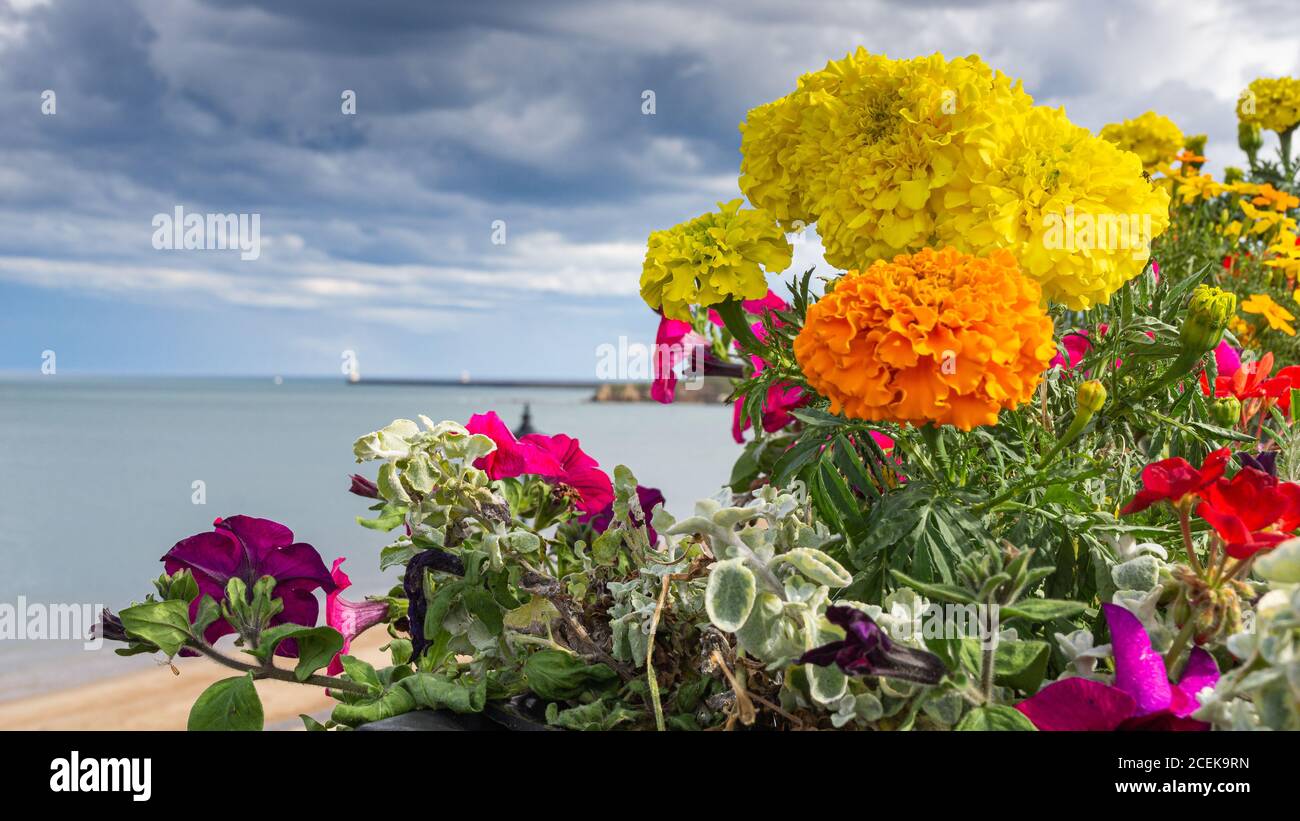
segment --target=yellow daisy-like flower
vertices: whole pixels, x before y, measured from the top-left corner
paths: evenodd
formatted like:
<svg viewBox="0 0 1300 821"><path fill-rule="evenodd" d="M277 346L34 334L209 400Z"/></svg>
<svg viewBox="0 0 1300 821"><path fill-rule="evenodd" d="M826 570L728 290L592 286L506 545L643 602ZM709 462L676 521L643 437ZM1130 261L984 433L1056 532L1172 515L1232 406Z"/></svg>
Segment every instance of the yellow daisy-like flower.
<svg viewBox="0 0 1300 821"><path fill-rule="evenodd" d="M1247 313L1262 315L1272 329L1280 331L1289 336L1296 336L1296 329L1289 323L1295 320L1295 316L1277 303L1268 294L1253 294L1241 304L1241 309Z"/></svg>
<svg viewBox="0 0 1300 821"><path fill-rule="evenodd" d="M1281 133L1294 128L1300 123L1300 80L1290 77L1260 78L1253 80L1238 99L1237 110L1239 120Z"/></svg>
<svg viewBox="0 0 1300 821"><path fill-rule="evenodd" d="M1225 192L1225 186L1215 181L1210 173L1197 173L1193 170L1185 169L1182 173L1175 177L1175 195L1185 204L1190 204L1198 200L1209 200Z"/></svg>
<svg viewBox="0 0 1300 821"><path fill-rule="evenodd" d="M878 260L864 270L847 272L822 299L811 306L794 345L795 356L809 384L830 400L832 412L863 420L949 424L967 431L976 426L997 424L998 411L1015 407L1031 399L1040 376L1055 352L1052 322L1043 310L1039 285L1021 274L1011 253L999 250L980 258L949 248L939 251L927 248L911 255L898 255L891 261Z"/></svg>
<svg viewBox="0 0 1300 821"><path fill-rule="evenodd" d="M895 61L861 49L819 71L802 76L793 94L753 110L742 125L741 188L755 206L769 211L785 225L816 223L828 263L844 270L941 243L975 254L996 248L1010 249L1030 276L1041 279L1046 296L1078 310L1106 300L1118 287L1144 269L1150 240L1167 228L1169 195L1145 180L1139 158L1069 123L1063 112L1037 107L1016 82L987 66L976 56L946 60L942 55ZM1063 219L1072 209L1111 232L1139 242L1068 243L1066 247L1046 248L1044 217L1051 213ZM1135 223L1116 233L1116 220L1131 218Z"/></svg>
<svg viewBox="0 0 1300 821"><path fill-rule="evenodd" d="M1280 211L1258 209L1250 202L1244 200L1238 203L1243 213L1253 221L1247 233L1253 235L1259 235L1268 234L1276 229L1281 231L1294 230L1296 226L1296 221Z"/></svg>
<svg viewBox="0 0 1300 821"><path fill-rule="evenodd" d="M1256 347L1255 331L1254 326L1238 316L1234 316L1229 322L1229 328L1233 333L1242 348L1246 349Z"/></svg>
<svg viewBox="0 0 1300 821"><path fill-rule="evenodd" d="M656 231L650 235L640 283L641 295L650 307L673 319L688 320L690 305L709 306L728 300L759 299L767 294L767 283L763 268L780 272L790 265L793 249L769 214L751 209L741 209L742 199L719 204L720 211L708 213L667 230Z"/></svg>
<svg viewBox="0 0 1300 821"><path fill-rule="evenodd" d="M1005 128L1010 132L988 150L989 165L972 170L948 189L937 231L940 241L979 253L998 247L1012 250L1023 272L1040 283L1047 298L1079 311L1108 301L1113 293L1146 268L1151 241L1169 227L1169 193L1144 179L1138 157L1070 123L1062 110L1037 107Z"/></svg>
<svg viewBox="0 0 1300 821"><path fill-rule="evenodd" d="M1099 136L1123 149L1137 154L1146 172L1153 173L1167 169L1185 145L1184 135L1173 121L1151 110L1136 118L1106 125L1099 131ZM1205 162L1202 156L1199 161Z"/></svg>

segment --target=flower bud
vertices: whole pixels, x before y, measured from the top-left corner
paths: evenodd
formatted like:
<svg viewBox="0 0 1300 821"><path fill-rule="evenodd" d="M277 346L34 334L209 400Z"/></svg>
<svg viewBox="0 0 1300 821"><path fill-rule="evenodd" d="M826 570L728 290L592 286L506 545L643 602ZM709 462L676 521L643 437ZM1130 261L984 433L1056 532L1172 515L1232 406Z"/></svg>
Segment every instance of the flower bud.
<svg viewBox="0 0 1300 821"><path fill-rule="evenodd" d="M1241 417L1241 401L1232 395L1218 399L1210 405L1211 416L1214 422L1221 427L1232 428L1239 424Z"/></svg>
<svg viewBox="0 0 1300 821"><path fill-rule="evenodd" d="M1076 410L1078 414L1090 417L1102 408L1107 398L1107 393L1103 384L1097 380L1087 380L1079 386L1076 396Z"/></svg>
<svg viewBox="0 0 1300 821"><path fill-rule="evenodd" d="M374 482L359 474L354 474L350 476L351 484L349 490L352 494L368 498L379 498L380 495L377 487Z"/></svg>
<svg viewBox="0 0 1300 821"><path fill-rule="evenodd" d="M1236 310L1236 295L1219 288L1202 284L1197 286L1193 292L1184 321L1180 330L1180 339L1184 353L1198 356L1216 347L1221 340L1224 331Z"/></svg>
<svg viewBox="0 0 1300 821"><path fill-rule="evenodd" d="M1186 137L1184 149L1196 155L1204 155L1208 137L1204 134Z"/></svg>
<svg viewBox="0 0 1300 821"><path fill-rule="evenodd" d="M1230 185L1241 182L1244 178L1244 173L1242 169L1234 166L1228 166L1224 168L1223 179L1224 183Z"/></svg>
<svg viewBox="0 0 1300 821"><path fill-rule="evenodd" d="M1238 145L1253 161L1254 156L1263 146L1263 139L1260 126L1256 123L1241 121L1238 125Z"/></svg>

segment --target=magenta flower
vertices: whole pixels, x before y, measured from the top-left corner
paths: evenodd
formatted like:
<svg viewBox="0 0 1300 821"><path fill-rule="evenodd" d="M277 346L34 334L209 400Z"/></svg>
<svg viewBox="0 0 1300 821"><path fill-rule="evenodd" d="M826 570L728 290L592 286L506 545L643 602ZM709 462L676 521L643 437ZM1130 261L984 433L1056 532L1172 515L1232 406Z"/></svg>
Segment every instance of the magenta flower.
<svg viewBox="0 0 1300 821"><path fill-rule="evenodd" d="M656 505L665 502L665 498L659 489L638 485L637 490L638 501L646 518L646 522L636 522L646 526L650 544L654 545L657 541L657 533L649 522L650 515ZM597 513L584 514L579 521L590 525L596 533L604 533L613 522L613 501Z"/></svg>
<svg viewBox="0 0 1300 821"><path fill-rule="evenodd" d="M1214 350L1218 376L1231 376L1237 372L1241 366L1240 356L1237 350L1230 345L1226 340L1222 340Z"/></svg>
<svg viewBox="0 0 1300 821"><path fill-rule="evenodd" d="M495 451L475 461L474 466L483 471L493 480L511 478L526 474L545 474L558 472L560 468L550 453L529 442L518 440L494 410L483 414L474 414L465 426L471 434L483 434L493 440L497 447Z"/></svg>
<svg viewBox="0 0 1300 821"><path fill-rule="evenodd" d="M1196 694L1218 682L1219 672L1211 655L1200 647L1193 647L1179 682L1171 686L1163 659L1153 648L1148 634L1136 616L1120 606L1104 603L1103 608L1112 636L1112 648L1115 660L1115 682L1113 686L1082 677L1066 678L1050 684L1016 706L1038 729L1058 731L1169 730L1193 731L1208 730L1211 725L1188 717L1200 706Z"/></svg>
<svg viewBox="0 0 1300 821"><path fill-rule="evenodd" d="M283 600L283 610L270 620L272 625L287 623L315 626L318 614L318 604L313 591L319 588L331 594L335 588L335 583L316 550L310 544L294 543L292 530L271 520L238 515L214 521L214 531L197 534L175 544L162 559L169 575L188 568L193 574L201 594L190 606L190 617L195 617L204 593L219 602L225 600L227 583L234 578L241 578L249 589L263 576L273 576L277 582L272 595ZM225 620L218 619L204 631L204 639L209 643L236 630ZM277 655L296 656L297 646L290 640L280 643Z"/></svg>
<svg viewBox="0 0 1300 821"><path fill-rule="evenodd" d="M598 468L598 462L581 450L579 441L563 434L548 436L537 434L530 434L523 437L521 444L532 445L542 452L554 467L547 465L528 471L552 480L571 489L576 498L575 506L584 513L599 512L614 499L612 484L608 476Z"/></svg>
<svg viewBox="0 0 1300 821"><path fill-rule="evenodd" d="M707 348L708 341L695 331L690 323L662 317L657 332L653 363L653 380L651 386L651 398L658 402L670 405L674 400L677 378L676 366L683 361L690 361L695 351Z"/></svg>
<svg viewBox="0 0 1300 821"><path fill-rule="evenodd" d="M768 388L761 414L761 423L765 431L771 433L781 430L795 420L791 412L807 403L808 397L799 387L785 383L779 383ZM752 419L746 418L742 421L743 402L738 401L733 404L733 415L732 432L734 441L743 445L745 439L743 433L752 427Z"/></svg>
<svg viewBox="0 0 1300 821"><path fill-rule="evenodd" d="M333 562L330 575L336 587L326 596L326 624L344 636L342 648L331 660L327 669L328 675L336 675L343 671L341 656L349 653L351 640L369 628L387 620L388 603L380 601L351 602L340 597L341 592L351 586L350 578L341 569L341 564L347 559L340 557Z"/></svg>
<svg viewBox="0 0 1300 821"><path fill-rule="evenodd" d="M1087 330L1077 330L1065 334L1062 338L1062 343L1068 355L1068 361L1058 352L1049 363L1049 368L1059 366L1067 370L1072 370L1078 366L1092 346Z"/></svg>

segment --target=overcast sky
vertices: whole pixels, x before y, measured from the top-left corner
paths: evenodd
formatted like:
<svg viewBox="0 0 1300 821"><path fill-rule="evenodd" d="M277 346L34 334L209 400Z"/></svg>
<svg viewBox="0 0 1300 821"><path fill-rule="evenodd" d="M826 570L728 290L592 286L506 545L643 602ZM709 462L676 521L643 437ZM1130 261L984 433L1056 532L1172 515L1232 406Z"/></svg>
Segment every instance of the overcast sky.
<svg viewBox="0 0 1300 821"><path fill-rule="evenodd" d="M600 343L652 340L656 320L636 295L645 236L737 196L738 124L748 109L791 91L797 76L860 46L895 57L976 54L1016 78L1041 103L1065 106L1074 121L1092 128L1155 108L1189 133L1208 132L1212 165L1239 164L1232 101L1253 76L1300 75L1300 19L1294 2L859 2L495 2L459 3L309 0L0 0L0 372L37 373L45 350L56 351L60 373L215 374L338 374L343 350L355 350L363 374L592 377ZM155 250L153 218L179 206L188 212L260 214L261 257L247 262L236 252ZM815 241L798 248L796 267L820 260ZM343 91L356 92L356 115L341 112ZM655 91L656 114L642 114L642 92ZM44 91L55 91L55 114L42 114ZM493 244L493 223L504 222L505 244Z"/></svg>

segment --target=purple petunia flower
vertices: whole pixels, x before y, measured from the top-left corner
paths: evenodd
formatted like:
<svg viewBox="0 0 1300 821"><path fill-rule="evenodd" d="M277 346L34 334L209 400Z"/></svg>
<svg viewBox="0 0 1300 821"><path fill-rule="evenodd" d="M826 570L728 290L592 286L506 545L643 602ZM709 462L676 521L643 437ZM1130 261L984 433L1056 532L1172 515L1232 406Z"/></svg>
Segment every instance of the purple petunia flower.
<svg viewBox="0 0 1300 821"><path fill-rule="evenodd" d="M1211 655L1200 647L1193 648L1177 685L1170 684L1164 660L1153 648L1148 634L1136 616L1120 606L1104 603L1103 609L1110 628L1115 662L1115 682L1113 686L1082 677L1071 677L1054 682L1015 706L1040 730L1061 731L1161 730L1200 731L1210 729L1210 725L1189 717L1199 706L1197 694L1218 682L1219 672Z"/></svg>
<svg viewBox="0 0 1300 821"><path fill-rule="evenodd" d="M291 529L273 521L245 516L214 520L214 531L194 535L175 544L162 559L169 575L188 568L192 573L202 594L190 605L190 617L194 618L204 593L220 602L225 599L227 582L238 576L251 589L259 578L270 575L278 581L272 594L283 601L283 610L270 620L272 625L287 623L314 626L317 620L318 604L313 591L319 588L330 594L337 587L317 551L310 544L294 543ZM218 619L204 631L204 639L209 643L236 630L224 619ZM277 649L277 655L296 656L296 646L291 640L282 642Z"/></svg>
<svg viewBox="0 0 1300 821"><path fill-rule="evenodd" d="M1236 454L1239 462L1243 468L1254 468L1273 477L1277 477L1276 461L1277 451L1265 451L1257 454L1242 452Z"/></svg>
<svg viewBox="0 0 1300 821"><path fill-rule="evenodd" d="M655 506L665 502L665 498L659 489L638 485L637 490L638 501L646 519L645 524L650 545L657 543L657 533L649 523L649 519ZM598 512L585 514L579 518L580 522L588 524L598 533L603 533L611 526L614 516L612 501Z"/></svg>
<svg viewBox="0 0 1300 821"><path fill-rule="evenodd" d="M800 657L799 663L826 666L834 663L845 673L851 675L873 675L933 685L939 683L946 671L940 657L926 651L894 644L883 630L864 612L852 607L830 605L825 612L829 621L845 630L846 638L811 650Z"/></svg>

